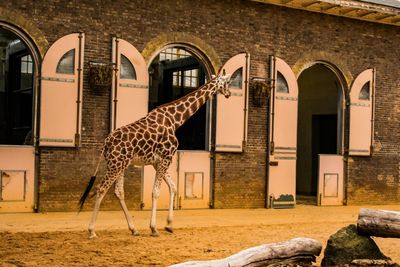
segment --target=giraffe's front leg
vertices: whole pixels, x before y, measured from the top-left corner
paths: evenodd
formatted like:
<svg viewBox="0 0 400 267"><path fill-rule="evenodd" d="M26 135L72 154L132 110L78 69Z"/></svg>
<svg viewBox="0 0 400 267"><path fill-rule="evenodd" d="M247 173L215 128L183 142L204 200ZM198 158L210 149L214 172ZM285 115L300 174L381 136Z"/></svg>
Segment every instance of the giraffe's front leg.
<svg viewBox="0 0 400 267"><path fill-rule="evenodd" d="M159 197L161 184L161 183L163 179L164 173L157 171L154 183L152 195L152 207L151 218L150 227L152 234L151 232L151 236L157 237L159 234L156 227L156 221L157 201Z"/></svg>
<svg viewBox="0 0 400 267"><path fill-rule="evenodd" d="M167 225L165 228L165 230L171 233L173 232L172 221L173 223L173 216L174 200L176 193L176 188L175 184L172 179L168 172L167 172L164 178L169 188L170 195L169 204L168 214L167 221Z"/></svg>

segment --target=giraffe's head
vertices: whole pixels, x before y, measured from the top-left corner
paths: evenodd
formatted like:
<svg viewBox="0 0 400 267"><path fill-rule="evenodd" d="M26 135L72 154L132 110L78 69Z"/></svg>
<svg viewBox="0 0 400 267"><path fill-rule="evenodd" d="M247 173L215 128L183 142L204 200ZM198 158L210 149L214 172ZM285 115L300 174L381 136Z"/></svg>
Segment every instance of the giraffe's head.
<svg viewBox="0 0 400 267"><path fill-rule="evenodd" d="M227 98L229 98L231 94L229 87L231 76L231 74L219 74L216 78L215 76L216 87L216 91L222 94Z"/></svg>

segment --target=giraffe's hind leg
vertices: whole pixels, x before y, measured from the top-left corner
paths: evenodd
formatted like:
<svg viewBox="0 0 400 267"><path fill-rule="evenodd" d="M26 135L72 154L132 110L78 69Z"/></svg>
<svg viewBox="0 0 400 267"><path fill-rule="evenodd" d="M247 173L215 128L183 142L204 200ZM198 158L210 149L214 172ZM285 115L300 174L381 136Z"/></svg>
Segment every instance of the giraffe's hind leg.
<svg viewBox="0 0 400 267"><path fill-rule="evenodd" d="M109 170L107 170L106 177L102 180L97 188L96 195L96 200L91 220L89 224L88 230L89 232L89 237L90 239L98 237L97 236L95 232L95 225L97 217L100 207L102 201L105 195L111 186L119 176L119 173L114 173Z"/></svg>
<svg viewBox="0 0 400 267"><path fill-rule="evenodd" d="M123 172L118 178L115 184L115 194L116 196L119 200L121 207L123 211L128 224L128 227L132 234L136 236L140 234L139 233L135 227L131 216L130 215L128 209L124 200L124 177Z"/></svg>
<svg viewBox="0 0 400 267"><path fill-rule="evenodd" d="M170 195L169 204L168 214L167 221L167 225L165 228L165 230L172 233L173 231L172 223L173 221L173 214L174 200L176 193L176 187L174 182L168 172L167 172L164 177L164 179L167 184L169 188Z"/></svg>

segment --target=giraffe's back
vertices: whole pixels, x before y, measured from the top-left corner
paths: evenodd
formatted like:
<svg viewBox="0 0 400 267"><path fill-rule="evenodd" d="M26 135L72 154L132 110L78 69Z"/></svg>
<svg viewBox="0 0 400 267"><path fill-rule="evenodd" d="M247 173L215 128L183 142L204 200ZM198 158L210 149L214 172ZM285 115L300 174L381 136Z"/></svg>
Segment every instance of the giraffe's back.
<svg viewBox="0 0 400 267"><path fill-rule="evenodd" d="M173 129L170 127L166 127L158 122L160 120L165 121L166 119L161 116L149 113L149 115L135 122L119 128L115 130L106 138L104 146L104 156L111 167L115 165L120 165L126 168L130 163L138 166L145 165L153 165L159 160L175 152L178 144Z"/></svg>

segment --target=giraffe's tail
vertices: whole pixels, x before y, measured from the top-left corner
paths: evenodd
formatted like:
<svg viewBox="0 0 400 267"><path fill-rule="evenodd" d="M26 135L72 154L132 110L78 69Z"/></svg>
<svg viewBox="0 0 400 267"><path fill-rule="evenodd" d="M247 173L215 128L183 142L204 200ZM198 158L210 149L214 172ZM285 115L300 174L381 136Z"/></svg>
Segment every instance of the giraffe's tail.
<svg viewBox="0 0 400 267"><path fill-rule="evenodd" d="M103 155L104 151L104 146L103 148L100 157L100 158L98 161L98 163L94 174L91 178L88 184L79 201L79 209L78 213L82 211L84 204L95 182L97 173L100 165L101 159Z"/></svg>
<svg viewBox="0 0 400 267"><path fill-rule="evenodd" d="M92 176L85 190L80 199L79 204L79 209L78 213L82 211L85 201L89 194L95 182L96 178L96 176Z"/></svg>

